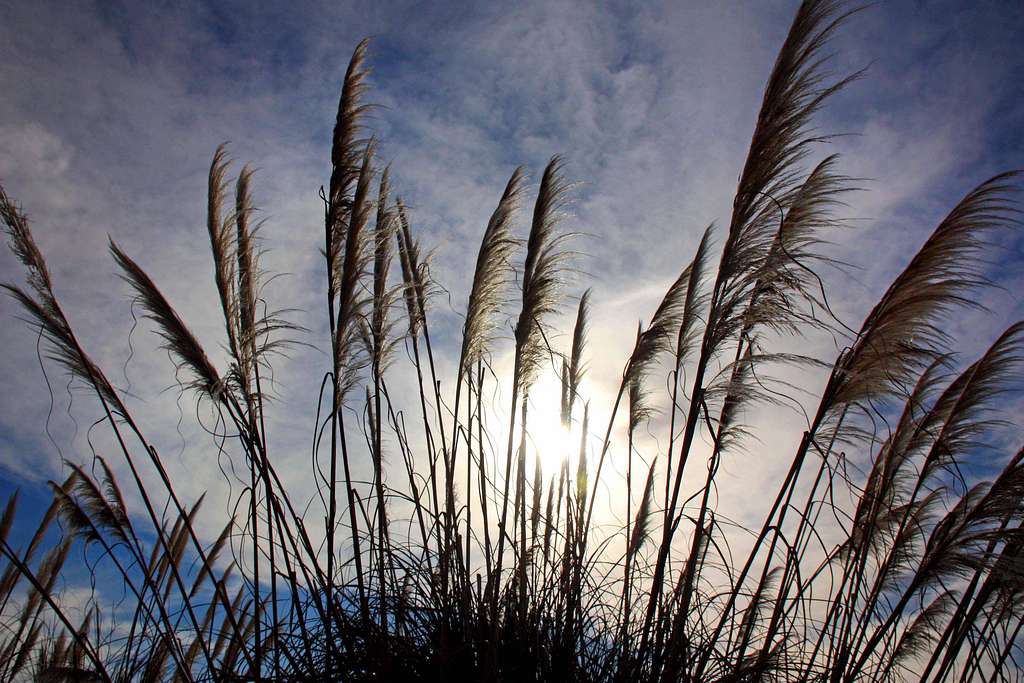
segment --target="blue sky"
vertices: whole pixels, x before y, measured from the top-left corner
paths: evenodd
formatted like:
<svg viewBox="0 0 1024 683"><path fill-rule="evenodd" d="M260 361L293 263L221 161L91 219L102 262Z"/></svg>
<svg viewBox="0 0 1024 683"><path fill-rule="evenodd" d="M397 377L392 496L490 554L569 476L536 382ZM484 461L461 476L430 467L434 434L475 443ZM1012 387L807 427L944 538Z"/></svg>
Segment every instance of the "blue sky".
<svg viewBox="0 0 1024 683"><path fill-rule="evenodd" d="M147 268L211 350L220 344L204 220L206 171L216 145L228 140L233 158L254 165L270 270L289 273L270 289L278 305L299 309L295 321L313 330L308 342L323 348L320 186L329 179L329 143L340 82L351 51L360 38L371 35L373 128L424 246L435 249L433 275L452 292L435 305L435 328L456 330L479 237L506 179L516 165L525 163L536 179L549 156L563 153L576 188L570 227L590 235L580 241L582 275L571 293L593 283L596 321L592 380L596 392L619 372L637 319L648 317L662 291L689 259L705 224L726 219L768 73L796 2L646 3L313 3L85 3L23 2L7 8L0 32L0 181L26 208L74 324L107 372L139 394L138 409L191 494L220 486L216 458L187 446L198 432L192 398L178 400L171 364L153 346L148 326L133 331L127 295L105 250L108 233ZM846 213L856 227L837 237L836 255L862 268L850 277L831 273L834 306L855 324L944 213L971 187L997 172L1024 165L1024 4L880 1L851 20L835 41L837 75L870 65L867 76L830 101L816 121L822 132L847 133L820 152L840 151L844 173L866 179ZM0 475L5 487L59 477L61 456L44 429L50 401L37 360L34 334L16 321L13 303L1 301L4 391L0 399ZM283 458L295 457L295 486L301 486L309 417L326 356L303 351L281 365L277 432ZM1007 240L992 273L1006 289L988 294L994 314L971 314L950 324L968 353L983 348L1008 322L1024 316L1021 240ZM52 371L55 405L48 427L65 458L86 458L90 422L98 415L80 390L70 411L63 378ZM0 280L20 282L21 270L9 254L1 254ZM828 354L827 343L809 340L806 350ZM135 355L122 374L123 359L132 347Z"/></svg>

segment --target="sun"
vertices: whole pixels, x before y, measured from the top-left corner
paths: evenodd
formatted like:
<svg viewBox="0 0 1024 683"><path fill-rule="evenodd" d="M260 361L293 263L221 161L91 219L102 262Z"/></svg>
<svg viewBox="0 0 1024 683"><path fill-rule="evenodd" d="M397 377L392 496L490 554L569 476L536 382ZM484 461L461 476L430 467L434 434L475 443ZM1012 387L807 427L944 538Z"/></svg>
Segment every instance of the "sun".
<svg viewBox="0 0 1024 683"><path fill-rule="evenodd" d="M574 466L579 445L578 424L563 425L561 413L561 381L550 373L546 373L530 388L529 405L527 416L528 444L539 457L546 479L557 474L564 463L570 460L570 467Z"/></svg>

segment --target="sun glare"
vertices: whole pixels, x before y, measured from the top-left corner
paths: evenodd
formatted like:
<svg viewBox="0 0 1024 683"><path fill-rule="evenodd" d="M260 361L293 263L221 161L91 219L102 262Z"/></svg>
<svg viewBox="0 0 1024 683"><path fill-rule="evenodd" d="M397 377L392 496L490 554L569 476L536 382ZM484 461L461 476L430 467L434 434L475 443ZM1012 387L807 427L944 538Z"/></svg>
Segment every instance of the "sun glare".
<svg viewBox="0 0 1024 683"><path fill-rule="evenodd" d="M531 389L527 421L528 443L535 453L539 455L546 479L556 476L564 461L569 460L570 467L574 467L578 457L579 441L579 421L575 420L568 426L563 425L561 417L561 381L553 375L549 373L543 375Z"/></svg>

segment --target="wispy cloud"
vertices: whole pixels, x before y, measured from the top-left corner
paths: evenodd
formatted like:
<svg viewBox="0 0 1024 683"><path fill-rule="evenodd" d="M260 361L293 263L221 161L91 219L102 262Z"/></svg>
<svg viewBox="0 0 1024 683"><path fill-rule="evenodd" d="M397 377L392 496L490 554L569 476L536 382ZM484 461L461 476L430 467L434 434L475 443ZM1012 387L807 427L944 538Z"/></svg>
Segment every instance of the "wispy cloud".
<svg viewBox="0 0 1024 683"><path fill-rule="evenodd" d="M329 176L328 146L340 82L350 50L363 35L373 35L372 123L419 235L434 254L433 273L450 291L454 311L462 311L477 242L511 169L524 162L537 175L551 153L565 153L569 177L578 180L571 228L582 232L580 270L596 275L592 382L597 392L616 377L629 347L634 320L650 315L662 291L690 257L704 226L727 215L768 72L793 8L758 4L536 2L477 7L311 3L262 11L251 6L23 5L11 8L0 32L5 97L0 102L0 179L29 212L73 321L98 359L115 378L130 348L138 350L126 370L163 453L176 453L200 432L191 396L182 399L180 427L172 367L141 332L128 336L133 320L104 248L111 233L149 271L218 359L221 335L204 227L205 174L215 146L228 139L233 157L253 164L270 270L289 273L269 290L277 304L300 309L294 319L313 331L306 341L323 348L320 186ZM1024 158L1019 132L1024 124L1022 10L1000 5L953 10L950 3L878 6L857 16L840 37L834 70L843 74L870 63L869 75L837 98L819 119L821 131L852 134L833 140L828 150L843 153L843 172L867 179L848 212L856 227L840 237L835 254L863 268L851 277L838 277L833 304L854 323L943 214L971 185ZM42 427L49 404L29 329L9 323L0 328L6 389L0 412L0 460L11 477L56 477L60 462ZM280 366L275 430L298 487L308 471L310 418L327 356L302 348ZM172 465L191 493L222 486L216 455L186 450ZM78 434L66 457L86 457L89 411L75 424L65 414L63 380L51 374L58 403L52 426L59 444ZM1006 318L988 316L958 325L969 348L981 348ZM1020 299L997 294L993 307L1020 316ZM0 256L0 280L21 277L13 258ZM434 311L448 321L459 319L441 296ZM10 321L15 307L5 300L0 313ZM1021 261L1019 242L1003 261ZM443 348L449 366L456 348Z"/></svg>

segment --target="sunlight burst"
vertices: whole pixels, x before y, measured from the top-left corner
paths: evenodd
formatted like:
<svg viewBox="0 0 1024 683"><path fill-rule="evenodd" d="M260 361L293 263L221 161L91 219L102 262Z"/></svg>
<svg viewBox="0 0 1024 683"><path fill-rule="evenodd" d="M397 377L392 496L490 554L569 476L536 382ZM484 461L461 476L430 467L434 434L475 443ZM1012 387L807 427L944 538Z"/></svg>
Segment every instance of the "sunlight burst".
<svg viewBox="0 0 1024 683"><path fill-rule="evenodd" d="M528 447L532 450L531 455L539 454L546 480L556 475L563 463L569 461L570 468L574 467L578 457L580 424L578 420L573 420L569 426L563 425L561 418L562 389L560 380L551 373L544 373L530 391L530 406L527 419Z"/></svg>

